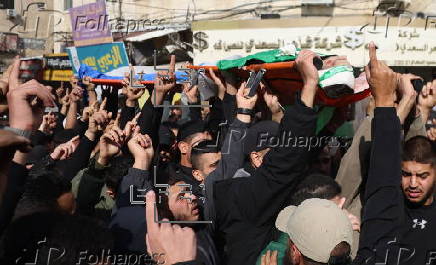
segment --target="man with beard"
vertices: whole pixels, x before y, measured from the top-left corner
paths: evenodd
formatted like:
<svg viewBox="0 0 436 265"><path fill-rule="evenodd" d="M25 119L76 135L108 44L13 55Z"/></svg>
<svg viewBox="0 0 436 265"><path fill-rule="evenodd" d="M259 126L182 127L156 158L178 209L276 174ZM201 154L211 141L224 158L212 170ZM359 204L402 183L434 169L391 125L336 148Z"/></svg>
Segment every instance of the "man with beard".
<svg viewBox="0 0 436 265"><path fill-rule="evenodd" d="M372 141L369 173L365 185L363 214L358 252L353 264L405 264L410 265L435 264L435 245L433 237L435 230L433 223L435 216L433 201L436 152L430 141L424 137L415 137L406 142L401 156L401 124L395 108L395 94L399 84L399 74L395 73L385 64L377 59L375 44L371 42L369 46L370 54L370 63L366 70L369 82L375 101L374 119L372 121Z"/></svg>
<svg viewBox="0 0 436 265"><path fill-rule="evenodd" d="M407 141L404 145L402 159L402 180L401 184L404 196L406 200L405 205L405 214L406 220L402 232L402 238L401 242L405 244L408 251L404 255L401 260L407 261L407 264L433 264L436 260L436 255L434 239L434 235L436 232L436 226L434 223L436 220L436 207L434 201L436 169L436 153L434 144L428 138L421 136L417 136Z"/></svg>

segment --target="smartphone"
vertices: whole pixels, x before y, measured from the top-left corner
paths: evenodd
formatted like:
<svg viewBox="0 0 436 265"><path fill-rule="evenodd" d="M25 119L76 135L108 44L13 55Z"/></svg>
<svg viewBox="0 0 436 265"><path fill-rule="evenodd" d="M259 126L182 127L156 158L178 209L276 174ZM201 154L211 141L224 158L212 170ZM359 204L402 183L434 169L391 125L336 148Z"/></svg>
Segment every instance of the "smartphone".
<svg viewBox="0 0 436 265"><path fill-rule="evenodd" d="M250 71L248 81L247 79L246 87L251 87L253 83L256 73L254 71Z"/></svg>
<svg viewBox="0 0 436 265"><path fill-rule="evenodd" d="M314 57L313 59L313 63L316 68L318 71L322 69L323 65L323 63L322 59L321 59L318 57Z"/></svg>
<svg viewBox="0 0 436 265"><path fill-rule="evenodd" d="M262 69L256 73L253 72L250 76L250 77L247 83L247 86L250 90L247 96L247 97L251 97L255 96L260 83L266 71L265 69Z"/></svg>
<svg viewBox="0 0 436 265"><path fill-rule="evenodd" d="M415 91L419 94L421 92L424 85L424 81L421 79L413 79L415 80L411 80L411 82L413 86Z"/></svg>

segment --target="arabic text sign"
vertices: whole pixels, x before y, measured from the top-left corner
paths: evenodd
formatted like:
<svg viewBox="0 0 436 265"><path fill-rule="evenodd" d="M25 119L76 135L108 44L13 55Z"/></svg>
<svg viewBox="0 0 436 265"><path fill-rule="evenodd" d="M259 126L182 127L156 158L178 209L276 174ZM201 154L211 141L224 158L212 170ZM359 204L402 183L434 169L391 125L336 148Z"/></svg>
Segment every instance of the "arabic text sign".
<svg viewBox="0 0 436 265"><path fill-rule="evenodd" d="M194 32L194 44L195 64L223 59L235 55L245 56L269 49L278 49L292 44L298 48L312 50L324 54L346 55L353 66L363 66L367 64L368 60L367 44L373 40L379 47L379 57L390 65L401 66L436 66L436 40L434 36L436 29L428 29L416 27L404 27L392 30L387 40L383 29L375 30L367 28L360 32L360 27L324 27L321 32L319 27L279 28L241 29L215 30L205 30Z"/></svg>
<svg viewBox="0 0 436 265"><path fill-rule="evenodd" d="M45 62L45 67L46 69L59 70L71 70L72 67L71 62L67 53L63 53L61 54L48 54L44 56Z"/></svg>
<svg viewBox="0 0 436 265"><path fill-rule="evenodd" d="M82 47L72 47L68 48L68 53L71 61L73 65L73 70L76 74L80 67L80 64L85 64L102 73L106 73L121 67L129 65L127 54L125 48L124 43L120 42L111 43Z"/></svg>
<svg viewBox="0 0 436 265"><path fill-rule="evenodd" d="M93 3L74 8L69 9L70 14L71 18L72 28L72 33L75 46L79 46L92 45L102 43L110 43L113 41L112 37L111 32L108 26L108 17L106 14L106 5L104 0Z"/></svg>
<svg viewBox="0 0 436 265"><path fill-rule="evenodd" d="M50 81L69 81L73 73L71 70L58 70L48 69L43 71L43 80Z"/></svg>

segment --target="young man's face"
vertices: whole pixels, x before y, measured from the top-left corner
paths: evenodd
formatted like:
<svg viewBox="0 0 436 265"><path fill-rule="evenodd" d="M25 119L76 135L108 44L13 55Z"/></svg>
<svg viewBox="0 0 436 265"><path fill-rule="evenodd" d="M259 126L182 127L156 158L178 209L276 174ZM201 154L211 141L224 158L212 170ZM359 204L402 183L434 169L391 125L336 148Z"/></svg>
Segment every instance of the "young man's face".
<svg viewBox="0 0 436 265"><path fill-rule="evenodd" d="M173 215L177 221L198 221L200 212L197 202L197 197L193 194L189 194L188 191L189 189L182 185L186 182L181 181L169 187L168 204L169 208Z"/></svg>
<svg viewBox="0 0 436 265"><path fill-rule="evenodd" d="M190 161L191 152L192 148L198 144L200 142L206 140L210 140L211 138L209 134L204 132L200 133L196 133L189 141L183 141L179 142L179 148L182 154L186 154L188 160Z"/></svg>
<svg viewBox="0 0 436 265"><path fill-rule="evenodd" d="M201 155L200 158L202 163L200 169L197 169L193 170L193 174L196 179L202 182L204 182L206 177L213 171L215 170L218 164L221 159L221 152L217 152L219 153L206 153Z"/></svg>
<svg viewBox="0 0 436 265"><path fill-rule="evenodd" d="M435 182L435 170L430 164L426 164L418 163L414 161L402 161L402 189L405 196L409 202L416 204L426 205L430 205L433 201Z"/></svg>

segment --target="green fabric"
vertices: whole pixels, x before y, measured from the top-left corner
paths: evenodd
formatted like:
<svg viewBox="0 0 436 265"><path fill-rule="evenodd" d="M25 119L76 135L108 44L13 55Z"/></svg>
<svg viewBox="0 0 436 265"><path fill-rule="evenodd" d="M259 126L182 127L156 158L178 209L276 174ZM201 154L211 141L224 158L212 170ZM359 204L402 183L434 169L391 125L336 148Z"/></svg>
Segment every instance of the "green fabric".
<svg viewBox="0 0 436 265"><path fill-rule="evenodd" d="M271 241L261 253L258 258L256 264L256 265L260 265L261 263L261 258L268 250L273 251L277 251L277 265L281 265L284 264L284 258L286 254L286 251L288 247L288 241L289 237L286 233L280 232L280 235L277 241Z"/></svg>
<svg viewBox="0 0 436 265"><path fill-rule="evenodd" d="M335 133L335 136L340 137L349 138L353 138L354 134L354 130L353 127L352 122L345 122L342 126L337 129Z"/></svg>
<svg viewBox="0 0 436 265"><path fill-rule="evenodd" d="M335 108L336 107L323 107L323 108L318 114L316 133L317 134L325 127L333 116ZM351 122L346 122L340 126L336 131L334 135L334 136L338 137L353 138L354 134L354 130Z"/></svg>
<svg viewBox="0 0 436 265"><path fill-rule="evenodd" d="M290 55L283 55L281 49L273 49L275 50L270 50L256 53L239 59L233 60L221 60L217 63L217 67L221 70L226 70L232 68L238 68L246 65L247 61L252 60L259 60L268 63L280 62L289 61L294 61L296 58L296 56ZM317 53L322 57L327 55ZM297 52L301 50L302 49L297 49Z"/></svg>
<svg viewBox="0 0 436 265"><path fill-rule="evenodd" d="M353 68L350 66L336 66L338 67L333 67L326 71L319 77L320 81L322 81L326 79L328 79L339 73L344 72L353 72Z"/></svg>
<svg viewBox="0 0 436 265"><path fill-rule="evenodd" d="M335 109L334 107L323 107L321 111L318 112L317 123L316 130L316 134L320 134L319 133L328 123L332 117Z"/></svg>
<svg viewBox="0 0 436 265"><path fill-rule="evenodd" d="M261 52L251 55L239 59L233 60L220 60L217 65L220 70L226 70L232 68L237 68L246 65L246 62L253 59L256 60L260 60L266 63L279 62L295 60L296 57L291 55L279 55L281 54L281 50L277 49L275 50L270 50Z"/></svg>

